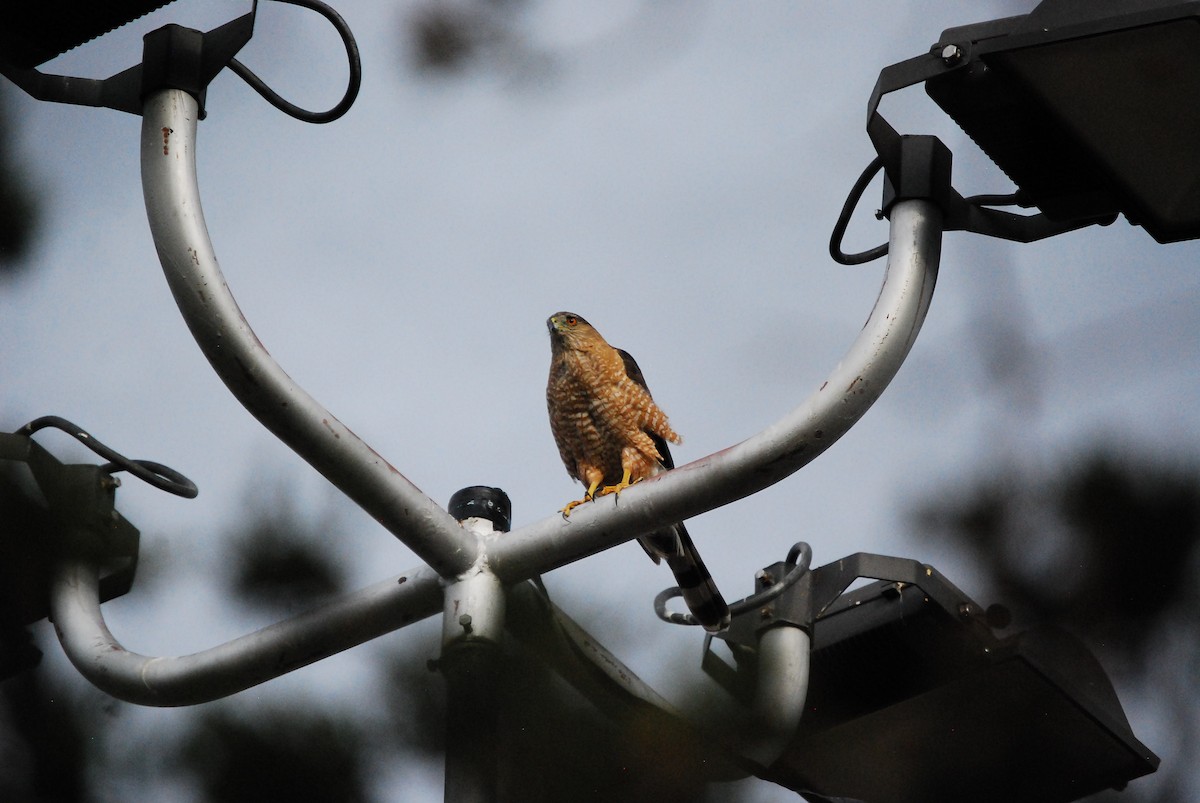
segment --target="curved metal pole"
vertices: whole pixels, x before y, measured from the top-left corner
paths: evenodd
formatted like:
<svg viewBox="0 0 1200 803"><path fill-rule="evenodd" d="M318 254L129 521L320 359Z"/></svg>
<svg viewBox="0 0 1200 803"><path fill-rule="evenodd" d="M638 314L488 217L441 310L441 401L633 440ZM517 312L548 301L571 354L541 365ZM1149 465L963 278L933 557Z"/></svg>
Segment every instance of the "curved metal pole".
<svg viewBox="0 0 1200 803"><path fill-rule="evenodd" d="M908 200L897 203L891 211L889 260L880 294L868 321L845 357L815 393L781 420L743 442L643 482L619 493L576 508L566 521L560 514L516 530L486 545L490 565L502 580L513 582L581 558L676 521L683 520L748 496L789 476L827 449L864 415L894 377L919 332L932 297L939 263L943 226L941 210L929 200Z"/></svg>
<svg viewBox="0 0 1200 803"><path fill-rule="evenodd" d="M810 662L810 637L802 628L791 625L779 625L765 630L759 639L757 681L750 732L751 741L741 750L744 754L764 767L768 767L781 757L795 735L803 712L808 690Z"/></svg>
<svg viewBox="0 0 1200 803"><path fill-rule="evenodd" d="M568 521L557 515L500 537L480 540L449 518L461 540L470 539L447 559L468 553L477 556L471 565L488 567L502 582L514 582L601 550L651 530L741 498L790 475L830 446L869 408L898 370L921 326L933 292L940 251L941 215L935 206L922 200L897 203L892 212L889 264L879 299L864 329L843 360L817 392L773 426L735 446L639 484L615 496L576 509ZM426 568L410 574L406 582L386 581L323 608L191 656L156 659L127 652L112 636L100 615L97 567L83 558L66 558L59 568L52 587L52 611L59 637L70 659L91 682L116 697L148 705L183 705L210 700L244 689L437 612L442 602L441 580ZM241 328L225 333L206 313L187 316L218 371L237 364L246 350L262 352L240 381L227 380L256 400L270 396L268 391L245 390L242 385L291 383L253 337L217 270L194 193L192 139L178 137L176 128L160 138L160 149L186 148L174 157L192 177L192 193L169 204L149 185L188 186L185 181L148 181L147 200L151 218L173 215L195 219L185 240L155 237L173 289L184 306L219 303ZM180 108L164 118L185 129L196 105L184 93L164 93L153 100ZM433 503L405 482L407 490L388 496L387 485L372 484L372 502L389 510L414 492L431 507ZM355 438L347 453L332 449L325 460L375 454ZM419 531L427 553L446 547L435 527ZM179 267L179 252L195 255L194 268ZM296 388L308 415L321 408ZM331 432L346 431L330 419L322 422ZM781 656L795 655L795 645L782 645ZM263 414L272 424L293 419ZM184 228L157 222L155 230ZM402 510L389 520L405 522Z"/></svg>
<svg viewBox="0 0 1200 803"><path fill-rule="evenodd" d="M783 419L748 440L575 511L568 521L557 515L498 538L479 539L408 481L293 382L265 350L242 315L220 272L203 219L195 173L196 102L183 91L167 90L148 97L143 117L142 148L143 183L150 225L167 280L192 333L219 376L254 416L409 546L442 577L455 578L473 566L485 566L507 584L543 572L663 526L739 499L789 476L829 447L865 413L897 372L923 322L936 280L942 229L941 212L930 202L910 199L892 207L889 263L878 301L864 329L843 360L817 392ZM73 556L60 564L52 588L52 613L65 651L83 675L113 696L147 705L185 705L226 696L437 612L442 595L439 577L423 569L408 576L408 582L385 581L331 605L197 654L176 658L152 658L128 652L111 636L100 613L96 565Z"/></svg>
<svg viewBox="0 0 1200 803"><path fill-rule="evenodd" d="M113 696L136 704L167 707L197 704L225 697L345 650L438 612L442 606L442 586L438 575L427 567L375 584L332 603L202 652L180 657L150 657L127 651L110 633L100 611L97 565L85 558L69 558L58 564L51 588L51 617L65 652L80 673L100 689Z"/></svg>
<svg viewBox="0 0 1200 803"><path fill-rule="evenodd" d="M224 282L204 224L195 175L196 103L183 91L166 90L148 97L143 117L142 148L143 185L152 232L171 290L196 340L221 378L252 414L445 577L455 577L475 562L480 544L450 516L303 391L279 367L256 338ZM921 326L935 284L942 233L942 214L931 201L907 200L892 208L889 262L880 296L866 326L843 360L817 392L780 421L739 444L666 473L611 497L577 509L567 522L558 515L513 532L488 545L489 560L499 577L511 583L601 550L671 522L694 516L754 493L789 476L829 447L867 411L896 373Z"/></svg>
<svg viewBox="0 0 1200 803"><path fill-rule="evenodd" d="M144 196L152 234L169 286L193 336L219 376L241 403L265 426L444 576L454 576L473 564L478 554L477 539L464 531L455 520L297 385L268 353L240 311L221 273L203 216L195 169L197 101L181 90L164 90L148 96L143 113L141 160Z"/></svg>

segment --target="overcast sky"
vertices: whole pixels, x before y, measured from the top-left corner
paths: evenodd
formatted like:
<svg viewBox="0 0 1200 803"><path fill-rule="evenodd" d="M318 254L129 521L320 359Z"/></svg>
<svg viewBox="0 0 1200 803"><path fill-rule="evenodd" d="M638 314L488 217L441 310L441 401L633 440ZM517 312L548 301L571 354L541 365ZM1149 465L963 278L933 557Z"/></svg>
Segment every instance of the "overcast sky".
<svg viewBox="0 0 1200 803"><path fill-rule="evenodd" d="M683 442L675 461L687 463L759 432L813 392L851 344L876 299L884 262L843 268L826 255L829 233L850 185L874 154L864 131L866 102L881 67L925 51L944 28L1029 10L1035 3L885 0L733 3L532 2L524 14L521 43L496 56L491 73L432 80L412 73L402 34L408 3L338 3L361 46L365 81L354 109L334 125L308 126L276 112L229 72L212 84L198 142L200 185L211 235L230 286L259 337L291 376L436 501L474 483L501 486L512 497L515 527L548 517L582 490L564 472L548 428L543 395L550 350L543 320L560 308L582 313L613 343L634 353ZM927 325L893 385L860 424L813 464L774 488L688 523L695 540L728 598L749 592L755 570L783 558L793 541L808 540L818 565L861 550L922 559L987 605L972 568L910 539L904 511L1003 458L1040 466L1090 440L1162 454L1194 455L1200 439L1200 248L1193 243L1162 246L1124 220L1028 246L950 232ZM213 375L174 308L145 221L138 166L139 118L119 112L42 104L19 95L20 151L33 177L48 192L42 241L27 276L0 287L0 425L7 431L44 413L68 416L120 451L171 465L198 482L200 497L185 502L127 480L117 500L155 558L138 582L172 584L171 604L147 611L135 591L105 608L115 635L147 655L191 653L267 623L222 607L211 579L224 559L219 533L285 488L306 511L335 512L337 549L353 561L362 584L417 566L417 558L368 517L339 502L327 483L262 429ZM546 577L565 604L611 611L611 646L668 697L678 677L698 675L700 635L656 621L650 601L672 578L629 543ZM329 107L340 95L346 67L333 31L297 9L266 3L243 61L302 106ZM888 100L883 110L902 133L938 133L955 153L955 184L963 193L1009 191L1009 183L916 88ZM184 2L146 24L54 62L55 70L102 77L138 61L140 34L168 20L209 28L248 4ZM351 653L246 693L246 698L309 687L351 698L361 663ZM858 250L886 239L872 186L846 246ZM391 636L389 645L434 656L437 630L428 623ZM1162 756L1171 749L1150 708L1131 712L1135 733ZM62 435L37 436L63 459L90 460ZM760 801L793 799L761 783L736 793ZM440 799L438 767L424 769L430 799ZM178 711L138 715L166 727Z"/></svg>

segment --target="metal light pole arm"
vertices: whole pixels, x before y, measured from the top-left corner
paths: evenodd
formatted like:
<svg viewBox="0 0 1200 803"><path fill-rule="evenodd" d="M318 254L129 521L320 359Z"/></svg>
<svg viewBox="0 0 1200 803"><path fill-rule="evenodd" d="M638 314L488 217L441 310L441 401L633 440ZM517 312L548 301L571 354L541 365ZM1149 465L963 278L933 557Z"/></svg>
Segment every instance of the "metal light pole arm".
<svg viewBox="0 0 1200 803"><path fill-rule="evenodd" d="M815 393L782 419L743 442L576 509L567 520L558 515L513 531L487 545L489 565L505 582L514 582L584 557L663 526L709 511L757 492L791 475L827 449L863 416L887 386L906 357L924 321L936 280L944 225L939 206L928 200L903 200L891 209L889 258L881 292L868 321L845 357Z"/></svg>
<svg viewBox="0 0 1200 803"><path fill-rule="evenodd" d="M149 96L144 107L141 146L143 188L152 235L171 291L197 343L227 387L260 422L444 576L453 576L473 564L478 552L475 537L465 532L456 521L296 384L269 354L242 314L223 277L203 218L195 167L197 102L181 90L162 90Z"/></svg>
<svg viewBox="0 0 1200 803"><path fill-rule="evenodd" d="M159 125L157 146L169 168L144 147L147 205L168 280L199 343L232 390L273 431L318 466L331 463L332 480L384 522L411 524L420 536L403 539L434 566L371 586L336 602L205 651L182 657L148 657L126 651L108 630L100 610L97 565L84 554L62 560L51 588L52 617L66 653L85 678L113 696L144 705L177 706L209 701L240 691L436 613L443 606L443 567L473 556L470 566L487 566L502 582L511 583L589 555L644 533L749 495L790 475L823 451L854 424L882 392L906 356L924 318L935 282L940 248L941 218L936 206L926 201L902 201L892 211L891 256L878 302L856 343L820 389L782 420L744 442L576 510L567 521L558 516L482 542L487 556L479 556L479 540L404 479L300 390L267 355L236 308L213 257L196 194L194 168L195 103L184 93L164 92L148 103L146 142ZM422 513L405 512L402 503L414 494L428 510ZM311 439L314 416L330 440ZM185 180L154 175L169 170L183 171ZM446 517L454 535L443 540L441 517Z"/></svg>
<svg viewBox="0 0 1200 803"><path fill-rule="evenodd" d="M742 748L742 753L767 768L780 758L794 737L804 709L810 676L810 635L799 627L788 624L769 628L761 634L758 647L757 691L753 702L752 737Z"/></svg>
<svg viewBox="0 0 1200 803"><path fill-rule="evenodd" d="M334 602L201 652L181 657L149 657L127 651L111 634L100 611L97 564L84 556L60 561L51 586L51 616L64 651L79 671L98 688L115 697L137 704L165 707L190 705L222 698L386 634L441 610L442 584L436 573L426 567L367 587Z"/></svg>

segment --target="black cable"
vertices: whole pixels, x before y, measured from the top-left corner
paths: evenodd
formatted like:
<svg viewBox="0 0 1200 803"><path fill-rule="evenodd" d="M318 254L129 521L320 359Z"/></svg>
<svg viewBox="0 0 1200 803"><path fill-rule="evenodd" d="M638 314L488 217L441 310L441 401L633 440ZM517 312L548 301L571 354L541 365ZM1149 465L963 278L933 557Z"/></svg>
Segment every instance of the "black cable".
<svg viewBox="0 0 1200 803"><path fill-rule="evenodd" d="M797 542L789 552L784 564L790 567L783 579L764 590L729 605L730 615L734 616L758 608L774 599L797 582L810 568L812 553L811 547L806 542ZM700 623L689 614L668 611L665 606L669 600L682 595L682 591L677 587L671 587L659 593L655 598L654 605L656 613L661 620L672 624L695 625Z"/></svg>
<svg viewBox="0 0 1200 803"><path fill-rule="evenodd" d="M124 470L161 490L187 498L195 498L199 489L190 479L175 470L153 461L129 459L95 439L87 432L71 422L59 416L43 416L21 427L16 434L29 436L41 429L52 427L63 431L75 438L94 452L111 461L100 469L107 474Z"/></svg>
<svg viewBox="0 0 1200 803"><path fill-rule="evenodd" d="M666 610L666 604L670 599L682 596L682 590L676 586L665 589L656 596L654 602L654 607L656 614L662 621L673 624L692 626L701 624L690 614Z"/></svg>
<svg viewBox="0 0 1200 803"><path fill-rule="evenodd" d="M302 121L319 124L331 122L343 116L353 104L361 87L362 74L361 61L357 44L348 25L338 12L320 0L275 0L315 11L325 17L336 29L346 48L350 73L348 85L344 96L334 107L324 112L315 112L301 108L284 99L262 81L256 74L235 58L230 60L229 68L276 108L293 117Z"/></svg>
<svg viewBox="0 0 1200 803"><path fill-rule="evenodd" d="M844 265L857 265L872 261L888 253L888 244L885 243L872 249L854 254L846 254L840 249L852 214L867 187L883 166L882 157L876 156L856 181L852 187L833 230L829 245L829 251L832 258L837 262Z"/></svg>
<svg viewBox="0 0 1200 803"><path fill-rule="evenodd" d="M1013 206L1027 206L1025 196L1021 191L1009 194L984 194L967 197L964 201L971 205L984 207Z"/></svg>
<svg viewBox="0 0 1200 803"><path fill-rule="evenodd" d="M798 560L802 560L803 564L806 568L810 565L812 556L812 551L810 546L805 542L797 542L790 550L784 562L790 566L795 566Z"/></svg>
<svg viewBox="0 0 1200 803"><path fill-rule="evenodd" d="M809 570L812 556L811 546L804 542L797 542L789 552L785 564L791 567L783 579L764 590L734 603L729 606L731 615L737 615L746 611L758 608L776 598L795 583Z"/></svg>

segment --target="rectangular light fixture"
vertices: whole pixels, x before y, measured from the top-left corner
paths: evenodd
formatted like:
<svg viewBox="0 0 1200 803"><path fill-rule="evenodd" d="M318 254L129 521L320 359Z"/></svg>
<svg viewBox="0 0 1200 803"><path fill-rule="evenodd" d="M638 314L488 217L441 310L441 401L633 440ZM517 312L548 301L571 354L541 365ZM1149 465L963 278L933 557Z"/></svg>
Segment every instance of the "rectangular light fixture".
<svg viewBox="0 0 1200 803"><path fill-rule="evenodd" d="M922 585L884 580L846 593L820 615L815 623L809 695L794 742L765 777L787 787L833 798L886 803L1008 803L1013 800L1064 803L1125 784L1156 769L1159 761L1133 734L1103 668L1081 643L1061 631L1040 628L997 639L979 620L978 606L933 570L915 577ZM904 562L880 556L851 556L880 568L894 567L893 575L906 575ZM836 566L813 570L818 575Z"/></svg>
<svg viewBox="0 0 1200 803"><path fill-rule="evenodd" d="M1050 220L1067 221L1120 213L1161 243L1200 238L1200 2L1165 2L1153 0L1046 0L1030 14L944 31L935 49L945 60L962 59L969 63L926 81L926 93L964 129Z"/></svg>
<svg viewBox="0 0 1200 803"><path fill-rule="evenodd" d="M112 0L105 2L90 0L68 0L64 2L46 3L39 0L6 3L0 14L0 50L4 61L17 68L30 69L165 5L173 0Z"/></svg>

